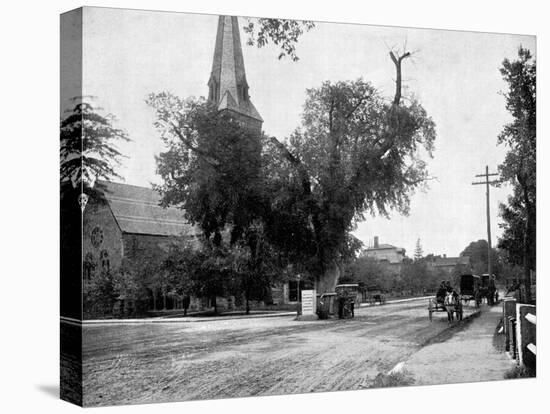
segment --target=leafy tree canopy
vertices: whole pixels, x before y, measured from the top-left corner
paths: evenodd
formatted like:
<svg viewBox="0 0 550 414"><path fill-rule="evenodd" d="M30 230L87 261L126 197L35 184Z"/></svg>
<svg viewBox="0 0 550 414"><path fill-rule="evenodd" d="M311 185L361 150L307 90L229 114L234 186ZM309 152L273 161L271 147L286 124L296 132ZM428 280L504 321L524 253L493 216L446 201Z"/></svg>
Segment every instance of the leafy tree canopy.
<svg viewBox="0 0 550 414"><path fill-rule="evenodd" d="M355 81L325 82L321 87L308 90L301 124L286 142L269 136L255 137L235 119L202 99L181 99L167 93L151 94L147 101L156 111L156 125L169 149L158 157L158 171L165 183L158 188L164 196L164 203L184 207L188 220L200 225L207 237L219 248L224 230L230 232L231 246L241 240L252 223L259 222L266 239L284 258L316 275L320 283L318 291L332 290L341 272L342 262L354 256L360 244L350 234L357 221L364 219L364 213L388 215L391 209L407 214L411 192L423 187L428 177L425 163L421 158L422 151L431 156L435 134L434 123L415 99L402 100L399 84L393 102L387 102L369 82L359 79ZM399 75L401 62L407 54L397 58L392 54Z"/></svg>
<svg viewBox="0 0 550 414"><path fill-rule="evenodd" d="M417 239L414 255L414 260L417 261L423 258L423 251L420 239Z"/></svg>
<svg viewBox="0 0 550 414"><path fill-rule="evenodd" d="M508 85L508 90L504 95L506 99L506 108L512 116L512 121L506 125L498 137L498 143L505 145L508 149L504 162L499 166L499 171L503 180L508 181L513 187L513 195L508 198L508 203L500 206L504 232L499 242L500 247L508 250L510 261L514 264L521 264L524 269L524 278L526 301L531 301L530 272L536 269L536 63L529 50L520 47L518 51L518 58L513 61L505 59L500 70L501 74Z"/></svg>
<svg viewBox="0 0 550 414"><path fill-rule="evenodd" d="M311 21L304 21L281 19L259 18L257 19L247 18L247 24L243 27L244 32L248 34L247 44L252 46L255 45L260 48L268 44L270 41L281 48L277 59L287 56L294 61L300 60L296 53L296 44L305 31L312 29L316 25Z"/></svg>
<svg viewBox="0 0 550 414"><path fill-rule="evenodd" d="M320 88L308 89L301 125L291 136L286 146L276 140L279 154L287 160L286 167L292 171L292 187L304 226L302 231L312 243L322 273L331 272L338 275L341 269L335 269L343 259L342 255L348 243L349 234L358 220L364 220L364 213L388 215L392 208L407 215L411 192L423 186L428 177L425 162L419 157L421 148L431 155L435 134L434 123L417 101L411 100L404 104L386 102L371 84L361 79L355 81L325 82Z"/></svg>
<svg viewBox="0 0 550 414"><path fill-rule="evenodd" d="M220 246L222 239L222 233L228 224L232 224L231 237L231 245L242 237L244 231L260 213L262 188L260 172L261 166L261 145L256 138L225 112L219 112L215 106L203 99L191 98L184 100L168 93L150 94L146 102L156 110L157 119L155 123L168 150L157 157L157 171L164 183L156 188L163 194L163 205L177 205L184 209L186 218L192 223L200 226L208 240L212 240L216 246Z"/></svg>
<svg viewBox="0 0 550 414"><path fill-rule="evenodd" d="M112 114L101 115L101 109L93 104L93 97L81 98L72 98L75 103L74 107L68 111L66 117L60 122L60 132L61 182L70 180L75 187L86 186L92 186L96 179L104 179L121 178L116 172L115 168L119 165L122 155L116 147L117 142L129 141L126 132L114 126L115 118Z"/></svg>

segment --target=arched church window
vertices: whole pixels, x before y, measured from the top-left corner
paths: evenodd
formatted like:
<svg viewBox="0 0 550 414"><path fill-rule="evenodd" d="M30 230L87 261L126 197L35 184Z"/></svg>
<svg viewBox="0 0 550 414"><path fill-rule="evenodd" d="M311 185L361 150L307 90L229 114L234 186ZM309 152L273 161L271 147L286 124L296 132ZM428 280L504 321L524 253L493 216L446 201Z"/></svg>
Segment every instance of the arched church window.
<svg viewBox="0 0 550 414"><path fill-rule="evenodd" d="M91 253L87 253L84 260L83 267L83 277L85 282L87 282L91 280L93 276L94 268L95 270L96 265L93 254Z"/></svg>
<svg viewBox="0 0 550 414"><path fill-rule="evenodd" d="M102 250L100 254L100 260L102 271L107 272L110 270L110 261L108 252L106 250Z"/></svg>

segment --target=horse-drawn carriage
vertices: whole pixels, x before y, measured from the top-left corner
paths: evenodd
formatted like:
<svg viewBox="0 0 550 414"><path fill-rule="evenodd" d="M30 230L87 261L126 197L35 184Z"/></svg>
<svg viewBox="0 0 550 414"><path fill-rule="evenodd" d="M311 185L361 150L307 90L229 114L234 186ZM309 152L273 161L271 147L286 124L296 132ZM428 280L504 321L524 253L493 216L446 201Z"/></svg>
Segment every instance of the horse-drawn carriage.
<svg viewBox="0 0 550 414"><path fill-rule="evenodd" d="M463 316L463 305L469 306L470 301L474 301L476 308L480 306L482 297L481 280L479 276L471 274L463 274L458 277L459 292L454 291L449 285L445 288L440 288L435 298L430 298L428 308L430 321L432 321L432 316L434 312L447 312L449 322L453 322L455 314L458 321L462 320Z"/></svg>
<svg viewBox="0 0 550 414"><path fill-rule="evenodd" d="M460 299L460 295L453 291L445 291L443 295L438 292L434 298L430 298L428 308L429 313L429 317L430 323L433 319L433 313L438 312L446 312L448 319L449 323L455 320L455 316L458 321L461 321L463 317L463 307L462 302Z"/></svg>
<svg viewBox="0 0 550 414"><path fill-rule="evenodd" d="M481 279L479 276L471 274L464 274L459 276L460 297L461 301L465 302L467 306L472 299L475 303L475 307L480 307L482 297L481 284Z"/></svg>

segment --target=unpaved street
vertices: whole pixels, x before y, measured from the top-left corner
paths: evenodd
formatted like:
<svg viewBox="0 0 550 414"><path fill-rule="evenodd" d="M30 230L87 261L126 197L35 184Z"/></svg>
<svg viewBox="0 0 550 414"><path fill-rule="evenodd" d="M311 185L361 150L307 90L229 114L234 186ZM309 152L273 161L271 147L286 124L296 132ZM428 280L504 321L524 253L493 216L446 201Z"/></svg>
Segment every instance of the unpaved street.
<svg viewBox="0 0 550 414"><path fill-rule="evenodd" d="M160 401L219 398L359 389L371 387L377 374L387 371L427 344L445 340L460 329L464 322L449 329L445 313L436 313L432 324L428 320L427 300L356 309L355 319L306 322L294 321L292 317L281 317L158 324L85 326L84 330L83 381L85 405L102 405L155 402ZM474 310L465 307L465 317Z"/></svg>

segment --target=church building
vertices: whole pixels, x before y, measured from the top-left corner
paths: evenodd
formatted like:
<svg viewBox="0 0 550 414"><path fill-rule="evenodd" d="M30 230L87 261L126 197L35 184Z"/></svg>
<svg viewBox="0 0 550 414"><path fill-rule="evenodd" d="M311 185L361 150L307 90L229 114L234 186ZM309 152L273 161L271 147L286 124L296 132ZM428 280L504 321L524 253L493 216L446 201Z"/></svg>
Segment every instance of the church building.
<svg viewBox="0 0 550 414"><path fill-rule="evenodd" d="M162 254L167 251L171 243L175 242L198 245L201 234L200 229L187 223L181 210L175 207L160 207L161 195L150 188L105 181L97 183L99 197L91 198L84 210L82 234L82 271L84 291L88 282L102 271L119 269L124 259L133 260L147 255ZM263 119L251 101L247 82L237 17L219 16L218 26L211 73L208 82L208 99L216 105L220 111L226 111L242 125L259 138L262 130ZM275 304L293 303L299 300L300 287L303 282L292 281L272 289L272 297ZM154 293L149 309L173 309L179 307L174 297L159 297ZM194 297L190 308L199 309L209 304ZM228 302L221 298L218 303L222 304Z"/></svg>

